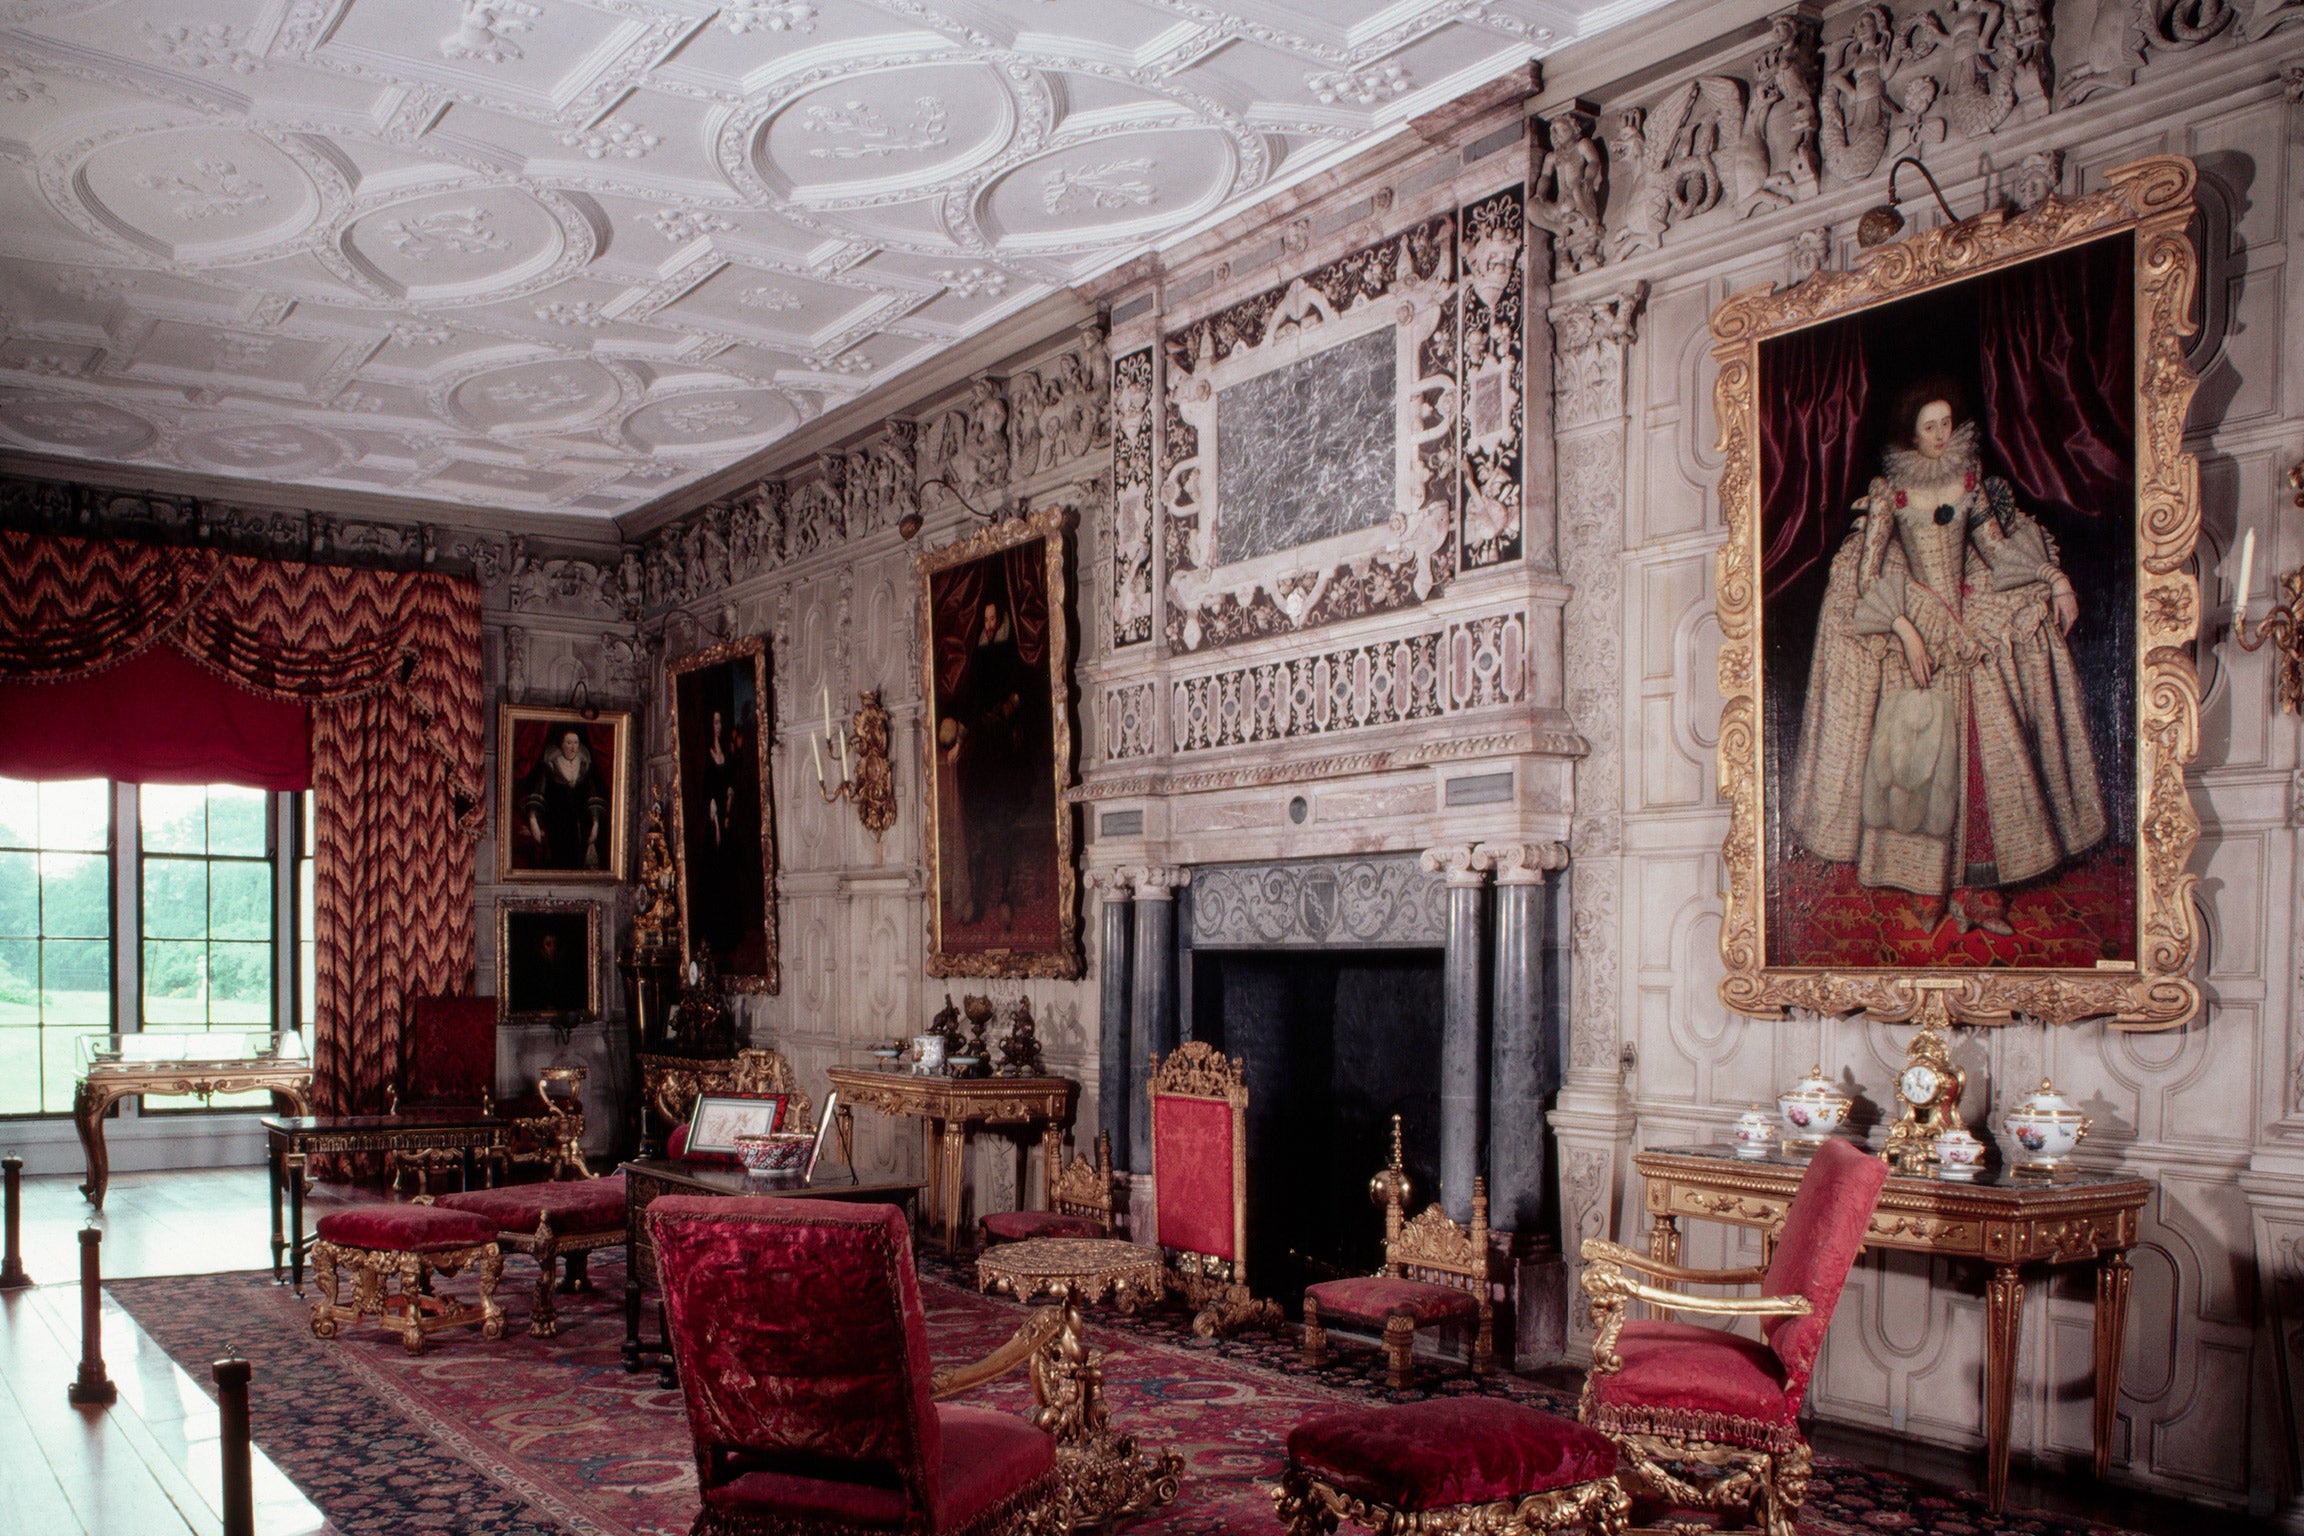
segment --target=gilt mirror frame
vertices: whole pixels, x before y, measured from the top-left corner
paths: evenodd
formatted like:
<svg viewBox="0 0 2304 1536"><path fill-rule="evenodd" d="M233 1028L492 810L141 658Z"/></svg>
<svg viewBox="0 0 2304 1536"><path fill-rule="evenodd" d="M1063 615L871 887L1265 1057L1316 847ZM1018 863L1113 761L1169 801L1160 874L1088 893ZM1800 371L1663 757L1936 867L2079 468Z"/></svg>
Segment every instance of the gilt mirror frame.
<svg viewBox="0 0 2304 1536"><path fill-rule="evenodd" d="M1072 783L1071 661L1067 534L1076 519L1071 507L1057 506L995 522L941 548L917 555L922 697L926 716L923 737L924 842L928 865L928 976L1075 979L1085 972L1079 937L1074 807L1065 796ZM1035 564L1046 606L1044 665L1050 690L1047 746L1054 836L1051 861L1035 875L1051 883L1053 928L1041 943L995 944L970 929L966 884L978 872L971 867L971 812L984 817L987 807L965 805L974 774L962 773L944 737L968 723L952 719L949 691L939 686L939 657L970 640L939 617L940 585L963 580L968 566L998 567L999 557L1037 543L1043 553Z"/></svg>
<svg viewBox="0 0 2304 1536"><path fill-rule="evenodd" d="M2197 327L2192 315L2200 263L2187 229L2194 215L2195 165L2183 156L2155 156L2105 171L2102 190L2073 198L2053 196L2024 213L1995 212L1918 234L1865 255L1856 271L1824 271L1790 288L1750 290L1730 296L1713 314L1711 326L1719 372L1714 396L1724 463L1719 493L1728 535L1716 558L1716 611L1722 635L1718 672L1722 702L1717 763L1719 791L1731 814L1725 843L1721 1000L1732 1010L1753 1016L1780 1016L1795 1008L1828 1016L1863 1012L1888 1023L1910 1020L1930 994L1941 997L1954 1021L1996 1025L2022 1019L2061 1023L2100 1018L2119 1029L2158 1029L2179 1026L2199 1013L2202 992L2191 975L2200 939L2193 894L2197 876L2185 870L2201 826L2185 784L2185 770L2198 748L2200 684L2193 654L2201 619L2199 584L2192 567L2200 526L2197 463L2182 447L2187 410L2197 383L2184 352ZM1810 840L1824 820L1805 795L1786 811L1799 778L1783 748L1788 717L1803 737L1811 727L1799 710L1818 711L1818 730L1843 729L1817 709L1818 690L1792 694L1801 630L1787 621L1773 661L1763 642L1763 619L1780 581L1782 543L1766 542L1785 530L1763 527L1764 473L1791 474L1782 463L1805 452L1779 435L1775 468L1763 465L1764 403L1787 398L1766 393L1762 346L1773 340L1926 295L1936 304L1964 302L1941 289L2126 235L2133 253L2128 312L2132 329L2133 557L2108 556L2119 574L2133 569L2132 631L2109 655L2132 666L2132 703L2112 685L2119 708L2132 711L2132 739L2114 720L2106 729L2125 778L2103 791L2090 758L2089 793L2101 794L2099 841L2084 845L2060 831L2058 845L2113 854L2132 875L2133 895L2116 883L2103 908L2133 922L2109 948L2126 949L2133 958L2099 959L2088 965L2033 961L1911 964L1899 958L1915 949L1881 943L1879 964L1854 963L1827 943L1771 951L1769 924L1780 917L1785 934L1799 932L1790 908L1772 916L1769 900L1784 872L1840 856L1813 853ZM1940 733L1961 746L1960 789L1941 792L1967 819L1972 801L1996 824L2001 790L1979 791L1977 756L1989 739L1996 754L2008 753L2006 732L1993 739L1977 721L1975 684L1964 681L1943 697L1967 700L1963 725L1944 703ZM1924 824L1946 847L1944 884L1978 879L1990 902L1970 893L1972 906L1993 913L2006 933L2019 885L2000 883L2004 863L1978 878L1976 865L1954 866L1978 848L1990 856L2000 845L1971 818L1955 833L1946 814ZM1850 810L1844 790L1836 817L1862 818L1860 838L1879 828L1902 829L1871 803L1877 733L1867 723L1854 750L1866 797L1861 812ZM1880 668L1872 696L1887 702L1893 669L1903 665L1899 631L1878 634ZM1978 455L1965 482L1980 504L2010 498L2007 480L1980 481L1986 460ZM1963 534L1982 561L1994 532L1990 511L1972 512ZM1798 613L1820 638L1835 621L1827 598L1809 609L1779 609L1786 621ZM1863 851L1842 879L1859 881L1865 900L1896 894L1885 881L1864 878ZM1924 664L1899 676L1903 696L1929 687ZM2073 594L2069 578L2035 577L2056 596L2047 611ZM1845 562L1849 587L1871 568L1868 548ZM1911 926L1936 955L1943 947L1923 914ZM1782 511L1789 499L1779 498L1776 516L1798 534L1808 514ZM1959 614L1980 601L1967 586L1952 622L1964 637L1970 633ZM1812 488L1865 481L1811 477L1787 483ZM1938 747L1931 774L1945 775L1952 747ZM1826 509L1858 528L1861 502L1849 509ZM1877 479L1896 500L1871 505L1904 507L1904 493ZM1996 526L2003 532L2024 520L2003 510ZM2090 259L2109 269L2117 257L2070 257L2070 267ZM1961 910L1954 931L1964 939L1974 925ZM1802 955L1834 955L1827 963L1785 963ZM1956 888L1932 898L1957 907L1962 895ZM1810 535L1824 549L1824 512ZM1925 528L1914 534L1885 533L1886 538L1928 540ZM1916 399L1925 391L1908 375L1905 394ZM1866 636L1859 614L1842 632ZM1944 346L1939 341L1912 343L1915 354ZM1786 826L1801 816L1800 846ZM2041 627L2036 644L2061 645ZM1778 349L1789 382L1791 350ZM1771 689L1786 689L1771 715ZM1968 562L1968 544L1948 558ZM1856 711L1836 718L1882 719ZM2116 512L2117 503L2101 503L2093 511ZM2005 355L1991 365L2007 377ZM1844 577L1826 554L1833 581ZM1843 551L1857 541L1852 533L1840 540ZM1932 911L1924 895L1915 913ZM1876 462L1893 462L1883 449Z"/></svg>

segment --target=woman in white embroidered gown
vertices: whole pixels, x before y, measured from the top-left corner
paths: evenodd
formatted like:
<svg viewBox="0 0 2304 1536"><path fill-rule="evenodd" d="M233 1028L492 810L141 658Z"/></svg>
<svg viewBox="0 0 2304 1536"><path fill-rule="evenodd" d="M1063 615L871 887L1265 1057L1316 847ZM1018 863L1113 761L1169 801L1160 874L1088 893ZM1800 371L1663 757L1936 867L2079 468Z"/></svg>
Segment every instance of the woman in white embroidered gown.
<svg viewBox="0 0 2304 1536"><path fill-rule="evenodd" d="M2081 610L2048 532L2018 505L2008 481L1980 474L1976 431L1955 385L1931 379L1899 397L1892 442L1832 566L1815 644L1788 807L1793 834L1818 858L1854 864L1861 885L1911 892L1922 898L1920 924L2009 935L2006 888L2044 876L2104 839L2107 819L2075 665L2066 638Z"/></svg>

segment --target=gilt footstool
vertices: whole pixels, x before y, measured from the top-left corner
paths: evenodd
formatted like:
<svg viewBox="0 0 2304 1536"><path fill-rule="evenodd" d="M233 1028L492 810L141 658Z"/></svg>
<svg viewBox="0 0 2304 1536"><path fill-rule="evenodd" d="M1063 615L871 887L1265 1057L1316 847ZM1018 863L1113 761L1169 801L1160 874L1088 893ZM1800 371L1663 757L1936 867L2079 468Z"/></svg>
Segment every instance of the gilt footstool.
<svg viewBox="0 0 2304 1536"><path fill-rule="evenodd" d="M481 1215L424 1205L377 1202L335 1211L320 1219L311 1253L316 1284L323 1298L312 1309L312 1330L322 1340L335 1337L341 1324L374 1315L386 1329L400 1334L408 1354L421 1354L425 1335L450 1327L477 1325L486 1340L501 1339L505 1325L503 1310L494 1297L503 1264L493 1223ZM435 1273L455 1275L469 1266L476 1267L480 1285L479 1306L432 1294L430 1280ZM348 1306L339 1301L339 1268L353 1270L354 1294ZM397 1293L386 1296L387 1280L397 1276Z"/></svg>
<svg viewBox="0 0 2304 1536"><path fill-rule="evenodd" d="M1486 1536L1521 1536L1580 1528L1599 1536L1616 1536L1627 1527L1631 1501L1616 1479L1617 1448L1603 1435L1571 1420L1495 1397L1462 1397L1341 1411L1301 1421L1289 1434L1283 1480L1271 1490L1279 1518L1291 1536L1328 1536L1342 1520L1380 1531L1477 1531Z"/></svg>
<svg viewBox="0 0 2304 1536"><path fill-rule="evenodd" d="M567 1258L567 1291L589 1288L585 1267L591 1250L625 1244L627 1229L626 1177L620 1172L604 1177L514 1185L439 1196L436 1207L480 1216L492 1225L499 1250L529 1254L540 1267L528 1329L532 1337L549 1338L558 1332L554 1288L557 1260Z"/></svg>

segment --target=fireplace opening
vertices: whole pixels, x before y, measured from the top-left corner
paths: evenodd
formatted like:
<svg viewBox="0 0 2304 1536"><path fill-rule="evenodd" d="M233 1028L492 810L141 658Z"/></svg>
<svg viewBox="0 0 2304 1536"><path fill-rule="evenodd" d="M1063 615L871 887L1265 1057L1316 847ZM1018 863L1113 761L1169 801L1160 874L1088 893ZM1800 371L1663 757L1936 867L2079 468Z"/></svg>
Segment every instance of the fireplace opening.
<svg viewBox="0 0 2304 1536"><path fill-rule="evenodd" d="M1190 951L1191 1035L1245 1060L1248 1084L1248 1268L1255 1291L1296 1306L1306 1285L1341 1275L1372 1273L1382 1262L1383 1218L1368 1196L1369 1178L1389 1159L1390 1117L1402 1115L1411 1214L1433 1201L1438 1187L1443 960L1441 951Z"/></svg>

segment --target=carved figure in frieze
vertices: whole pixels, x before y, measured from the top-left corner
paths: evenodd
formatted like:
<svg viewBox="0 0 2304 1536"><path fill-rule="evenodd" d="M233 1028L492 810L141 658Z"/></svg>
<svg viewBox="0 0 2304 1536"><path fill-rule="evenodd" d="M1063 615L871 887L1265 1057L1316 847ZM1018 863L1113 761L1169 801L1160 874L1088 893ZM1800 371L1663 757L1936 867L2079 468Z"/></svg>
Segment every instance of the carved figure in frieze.
<svg viewBox="0 0 2304 1536"><path fill-rule="evenodd" d="M1588 112L1573 105L1546 119L1546 147L1531 191L1528 213L1530 222L1555 236L1558 268L1580 274L1601 264L1603 228L1601 207L1607 179L1607 155L1594 134L1595 118Z"/></svg>
<svg viewBox="0 0 2304 1536"><path fill-rule="evenodd" d="M1821 123L1820 148L1824 168L1840 181L1857 181L1871 175L1886 154L1896 102L1888 95L1887 83L1901 62L1901 48L1893 14L1886 4L1875 4L1856 12L1850 34L1832 50L1832 64L1822 83L1818 106Z"/></svg>
<svg viewBox="0 0 2304 1536"><path fill-rule="evenodd" d="M517 611L542 607L546 593L542 564L529 555L526 538L515 535L509 539L508 601L511 608Z"/></svg>
<svg viewBox="0 0 2304 1536"><path fill-rule="evenodd" d="M1671 152L1671 135L1666 135L1662 145L1652 145L1647 130L1649 114L1637 106L1615 115L1611 131L1611 159L1620 209L1609 238L1611 254L1619 259L1639 250L1659 248L1672 218L1674 197L1662 173Z"/></svg>
<svg viewBox="0 0 2304 1536"><path fill-rule="evenodd" d="M1924 11L1906 30L1903 43L1905 80L1930 79L1936 84L1932 106L1966 137L1978 137L1995 131L2015 105L2014 44L2007 44L2008 57L2002 58L2003 7L1994 0L1951 0L1949 7ZM1907 94L1906 105L1918 115L1925 114Z"/></svg>
<svg viewBox="0 0 2304 1536"><path fill-rule="evenodd" d="M1745 139L1766 153L1759 184L1771 201L1759 204L1748 189L1741 194L1740 210L1749 213L1779 197L1797 200L1816 195L1818 179L1817 104L1820 76L1817 22L1808 16L1789 12L1771 19L1771 45L1756 57L1753 68L1752 100L1745 117Z"/></svg>
<svg viewBox="0 0 2304 1536"><path fill-rule="evenodd" d="M2038 207L2057 191L2062 178L2063 156L2061 151L2050 150L2028 153L2011 175L2008 185L2009 202L2020 211L2028 211Z"/></svg>
<svg viewBox="0 0 2304 1536"><path fill-rule="evenodd" d="M627 619L636 618L642 610L646 600L645 580L643 562L639 553L628 546L622 554L618 565L615 586L615 604Z"/></svg>
<svg viewBox="0 0 2304 1536"><path fill-rule="evenodd" d="M986 376L972 382L967 417L967 449L971 489L980 489L1003 484L1009 477L1011 462L1007 433L1009 407L998 384Z"/></svg>

